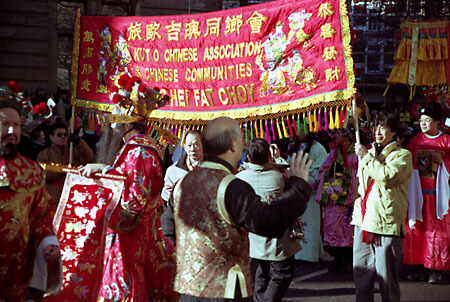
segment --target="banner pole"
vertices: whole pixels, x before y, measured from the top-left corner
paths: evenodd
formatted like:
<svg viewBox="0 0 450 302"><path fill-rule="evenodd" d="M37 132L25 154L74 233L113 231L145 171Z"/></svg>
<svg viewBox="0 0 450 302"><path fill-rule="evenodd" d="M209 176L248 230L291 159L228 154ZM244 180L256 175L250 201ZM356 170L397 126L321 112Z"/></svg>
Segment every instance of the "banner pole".
<svg viewBox="0 0 450 302"><path fill-rule="evenodd" d="M74 125L75 111L75 107L72 103L72 114L70 126L70 133L73 134L74 132ZM73 161L73 143L71 140L69 147L69 166L71 166Z"/></svg>
<svg viewBox="0 0 450 302"><path fill-rule="evenodd" d="M360 144L360 138L359 127L358 112L357 114L356 98L354 94L352 102L352 106L353 116L355 120L355 133L356 143L359 144Z"/></svg>

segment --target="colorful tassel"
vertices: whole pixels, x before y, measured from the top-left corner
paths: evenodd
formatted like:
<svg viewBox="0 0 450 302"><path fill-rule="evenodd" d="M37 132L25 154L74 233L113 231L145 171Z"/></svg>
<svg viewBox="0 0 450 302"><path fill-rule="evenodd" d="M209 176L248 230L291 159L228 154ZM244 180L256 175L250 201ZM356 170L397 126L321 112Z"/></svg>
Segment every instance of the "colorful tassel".
<svg viewBox="0 0 450 302"><path fill-rule="evenodd" d="M253 125L252 121L249 122L250 126L250 140L253 140Z"/></svg>
<svg viewBox="0 0 450 302"><path fill-rule="evenodd" d="M298 135L301 134L301 129L300 118L300 114L297 114L297 129L298 129L297 133Z"/></svg>
<svg viewBox="0 0 450 302"><path fill-rule="evenodd" d="M339 111L338 107L336 107L335 116L335 128L338 129L339 129Z"/></svg>
<svg viewBox="0 0 450 302"><path fill-rule="evenodd" d="M303 132L304 134L308 134L308 130L306 126L306 120L305 113L304 111L302 115L303 119Z"/></svg>
<svg viewBox="0 0 450 302"><path fill-rule="evenodd" d="M350 109L349 111L348 105L346 109L345 121L343 127L346 129L348 126L348 121L349 117L350 113L349 115Z"/></svg>
<svg viewBox="0 0 450 302"><path fill-rule="evenodd" d="M308 114L309 130L310 133L313 132L313 127L311 117L311 113L309 110Z"/></svg>
<svg viewBox="0 0 450 302"><path fill-rule="evenodd" d="M317 109L314 109L314 115L313 113L314 123L314 133L317 133L318 131L318 126L317 113Z"/></svg>
<svg viewBox="0 0 450 302"><path fill-rule="evenodd" d="M329 117L329 127L327 127L331 130L334 130L335 128L335 124L333 118L333 110L334 109L330 108Z"/></svg>
<svg viewBox="0 0 450 302"><path fill-rule="evenodd" d="M292 116L292 123L293 127L294 135L297 135L298 134L298 130L294 117L294 113Z"/></svg>
<svg viewBox="0 0 450 302"><path fill-rule="evenodd" d="M288 115L286 119L287 119L288 128L290 136L292 137L294 136L291 125L290 121Z"/></svg>
<svg viewBox="0 0 450 302"><path fill-rule="evenodd" d="M262 119L259 120L259 124L260 132L259 130L260 136L260 138L264 139L264 131L262 121Z"/></svg>
<svg viewBox="0 0 450 302"><path fill-rule="evenodd" d="M289 137L286 129L287 129L286 125L285 124L284 119L283 117L279 118L281 119L282 128L283 130L284 138L288 138Z"/></svg>
<svg viewBox="0 0 450 302"><path fill-rule="evenodd" d="M277 140L276 139L274 127L273 122L273 121L272 119L270 123L271 123L272 138L273 141Z"/></svg>
<svg viewBox="0 0 450 302"><path fill-rule="evenodd" d="M324 117L325 121L324 130L327 131L328 131L329 127L328 116L326 108L324 110Z"/></svg>
<svg viewBox="0 0 450 302"><path fill-rule="evenodd" d="M321 131L322 129L321 118L321 114L322 108L320 108L318 112L318 131Z"/></svg>
<svg viewBox="0 0 450 302"><path fill-rule="evenodd" d="M255 138L258 138L259 137L259 133L257 125L257 121L256 120L251 122L253 123L251 124L254 124L255 134Z"/></svg>
<svg viewBox="0 0 450 302"><path fill-rule="evenodd" d="M248 127L247 126L243 127L243 128L245 132L245 142L246 142L250 141L248 139Z"/></svg>
<svg viewBox="0 0 450 302"><path fill-rule="evenodd" d="M268 126L268 122L266 119L264 123L265 125L265 138L270 144L271 142L271 138L269 132Z"/></svg>
<svg viewBox="0 0 450 302"><path fill-rule="evenodd" d="M276 124L278 133L278 135L280 139L283 138L283 137L280 127L279 123L277 119L275 119Z"/></svg>

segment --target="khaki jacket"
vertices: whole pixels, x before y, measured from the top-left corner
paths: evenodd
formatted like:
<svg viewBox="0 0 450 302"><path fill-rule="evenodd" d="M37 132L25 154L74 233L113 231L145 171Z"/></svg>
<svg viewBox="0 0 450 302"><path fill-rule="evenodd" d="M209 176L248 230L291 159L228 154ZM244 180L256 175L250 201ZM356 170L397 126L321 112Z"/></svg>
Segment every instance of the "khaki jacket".
<svg viewBox="0 0 450 302"><path fill-rule="evenodd" d="M385 235L404 236L408 205L408 193L409 183L412 172L412 156L410 152L405 149L398 147L396 143L392 142L384 148L380 154L376 155L375 148L370 149L368 153L360 162L358 174L359 182L358 192L361 197L355 201L354 209L351 224L361 226L362 230L378 234ZM361 209L361 201L372 179L375 181L366 203L366 212L363 221Z"/></svg>
<svg viewBox="0 0 450 302"><path fill-rule="evenodd" d="M65 146L63 150L57 146L52 145L45 149L38 154L36 161L42 163L52 163L64 165L69 165L69 148ZM61 173L45 171L46 187L56 204L59 202L61 195L66 173ZM82 165L92 162L94 157L94 153L87 143L81 138L79 145L74 145L73 152L73 159L72 166L76 167Z"/></svg>

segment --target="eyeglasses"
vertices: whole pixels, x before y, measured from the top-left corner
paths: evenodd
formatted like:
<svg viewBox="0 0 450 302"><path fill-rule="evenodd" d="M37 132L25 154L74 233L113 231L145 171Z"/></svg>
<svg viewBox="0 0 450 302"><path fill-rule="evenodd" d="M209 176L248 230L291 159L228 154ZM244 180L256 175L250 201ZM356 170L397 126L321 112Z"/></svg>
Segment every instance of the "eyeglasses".
<svg viewBox="0 0 450 302"><path fill-rule="evenodd" d="M61 136L68 137L68 133L56 133L58 134L54 134L58 137L63 137Z"/></svg>
<svg viewBox="0 0 450 302"><path fill-rule="evenodd" d="M425 118L423 119L419 119L420 124L421 123L423 122L427 123L431 123L433 120L429 118Z"/></svg>
<svg viewBox="0 0 450 302"><path fill-rule="evenodd" d="M192 144L190 144L186 145L186 149L187 147L188 149L192 147L194 147L194 149L199 149L200 148L200 144L196 143Z"/></svg>

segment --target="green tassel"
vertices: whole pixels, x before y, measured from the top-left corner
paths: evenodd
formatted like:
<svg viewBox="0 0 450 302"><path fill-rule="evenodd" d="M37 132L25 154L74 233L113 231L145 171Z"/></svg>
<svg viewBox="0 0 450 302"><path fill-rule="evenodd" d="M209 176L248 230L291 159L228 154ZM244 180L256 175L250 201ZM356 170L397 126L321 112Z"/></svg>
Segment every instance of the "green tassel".
<svg viewBox="0 0 450 302"><path fill-rule="evenodd" d="M303 113L303 132L304 134L308 134L308 130L306 124L306 120L305 113Z"/></svg>
<svg viewBox="0 0 450 302"><path fill-rule="evenodd" d="M244 129L245 129L245 141L248 142L248 129L246 125Z"/></svg>
<svg viewBox="0 0 450 302"><path fill-rule="evenodd" d="M350 116L349 111L347 107L347 111L345 120L343 128L345 128L346 129L348 124L349 114Z"/></svg>

